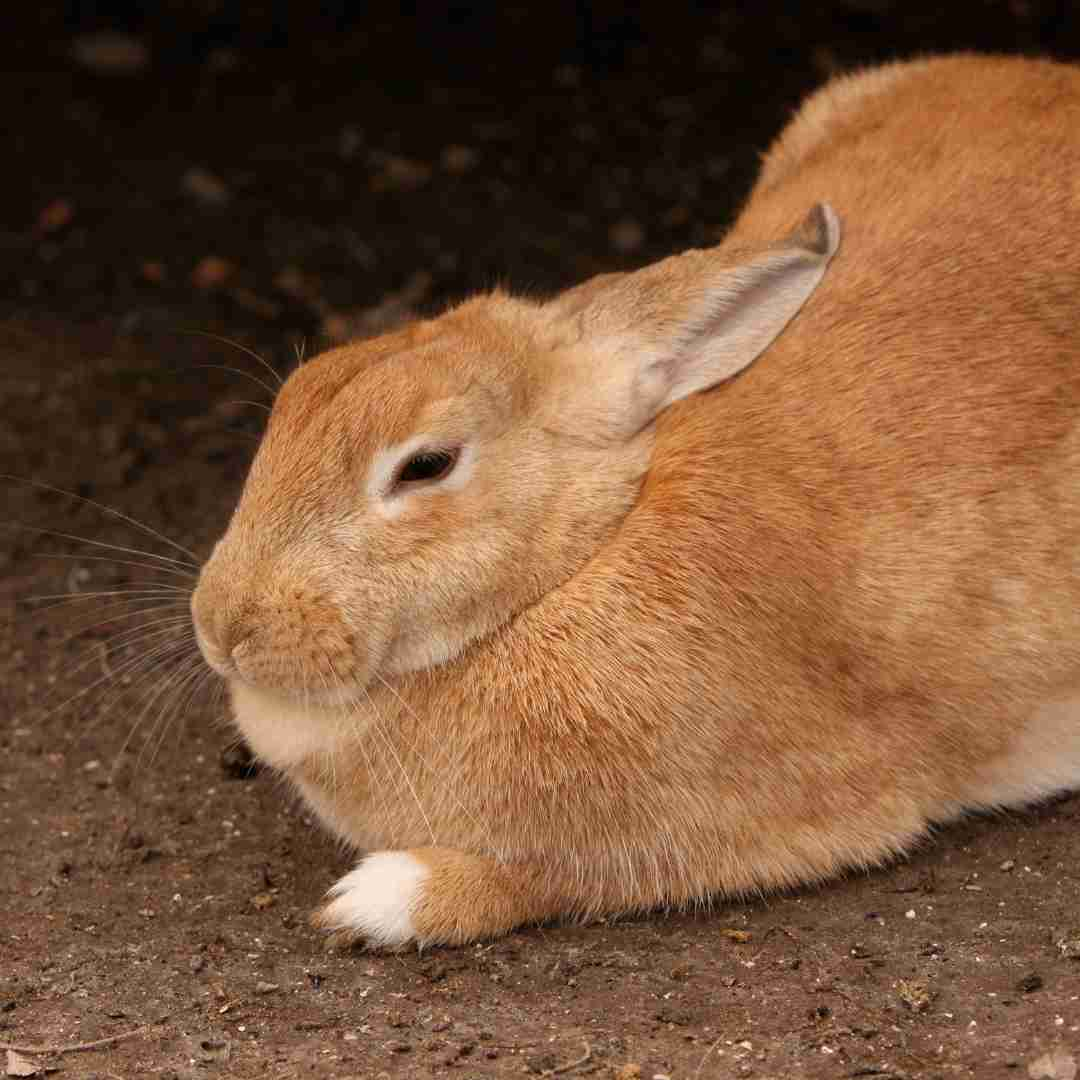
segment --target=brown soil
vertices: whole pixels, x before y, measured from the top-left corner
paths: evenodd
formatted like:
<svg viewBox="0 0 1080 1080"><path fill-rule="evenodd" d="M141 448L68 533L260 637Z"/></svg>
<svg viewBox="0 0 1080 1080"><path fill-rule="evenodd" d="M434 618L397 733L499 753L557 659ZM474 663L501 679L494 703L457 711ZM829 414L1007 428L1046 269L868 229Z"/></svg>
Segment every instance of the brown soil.
<svg viewBox="0 0 1080 1080"><path fill-rule="evenodd" d="M579 927L542 927L474 948L393 955L326 952L305 915L349 861L268 774L255 774L233 744L217 694L177 653L139 663L148 642L173 638L124 638L126 608L93 592L184 582L177 565L98 544L187 558L125 519L49 489L4 480L0 544L0 761L0 1044L25 1048L0 1063L17 1076L21 1058L72 1077L496 1077L524 1074L622 1078L1069 1077L1080 1052L1080 797L945 829L901 865L794 894ZM397 16L288 19L272 4L237 15L238 5L172 5L123 25L154 52L141 74L82 71L68 59L68 39L101 26L88 19L60 30L45 7L10 37L12 63L0 74L14 137L1 223L0 470L107 504L202 556L225 521L263 418L263 389L212 364L268 374L241 352L182 331L224 332L287 369L294 344L365 329L503 277L522 287L556 287L595 270L634 264L717 235L752 176L755 157L801 93L831 69L892 54L964 45L1077 54L1072 4L980 4L974 23L883 0L842 3L721 9L706 17L666 4L663 19L597 8L590 24L569 13L545 21L461 14L452 29Z"/></svg>

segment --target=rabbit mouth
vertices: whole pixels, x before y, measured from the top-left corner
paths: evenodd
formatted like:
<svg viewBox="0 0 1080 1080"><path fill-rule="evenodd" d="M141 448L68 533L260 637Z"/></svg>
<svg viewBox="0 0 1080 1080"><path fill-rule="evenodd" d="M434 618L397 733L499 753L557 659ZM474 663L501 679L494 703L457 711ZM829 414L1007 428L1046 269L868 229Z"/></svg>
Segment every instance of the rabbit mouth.
<svg viewBox="0 0 1080 1080"><path fill-rule="evenodd" d="M230 684L240 684L261 694L303 706L307 704L319 707L345 707L363 703L368 690L366 684L352 677L353 672L340 670L341 665L335 666L325 657L322 663L297 662L288 654L276 656L260 648L248 648L244 641L227 653L217 647L196 629L196 641L206 664Z"/></svg>
<svg viewBox="0 0 1080 1080"><path fill-rule="evenodd" d="M370 689L360 682L311 683L307 684L261 677L252 677L236 666L228 666L224 672L215 667L224 677L233 690L240 689L268 700L272 700L298 708L302 712L306 709L353 710L366 707L370 699Z"/></svg>
<svg viewBox="0 0 1080 1080"><path fill-rule="evenodd" d="M367 701L367 689L359 684L322 687L289 688L275 688L252 684L257 689L264 694L277 696L302 706L337 709L364 706Z"/></svg>

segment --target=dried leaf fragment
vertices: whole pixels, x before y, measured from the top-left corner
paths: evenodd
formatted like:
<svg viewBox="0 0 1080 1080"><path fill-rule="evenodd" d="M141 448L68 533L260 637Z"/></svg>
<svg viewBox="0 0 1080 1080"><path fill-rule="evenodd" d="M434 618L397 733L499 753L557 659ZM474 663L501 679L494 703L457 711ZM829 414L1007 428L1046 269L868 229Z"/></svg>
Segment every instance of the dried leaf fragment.
<svg viewBox="0 0 1080 1080"><path fill-rule="evenodd" d="M36 1063L12 1050L6 1050L6 1077L28 1077L37 1075L42 1071Z"/></svg>
<svg viewBox="0 0 1080 1080"><path fill-rule="evenodd" d="M1063 1046L1058 1046L1053 1050L1039 1057L1028 1065L1028 1076L1033 1080L1076 1080L1078 1069L1077 1062L1071 1053Z"/></svg>

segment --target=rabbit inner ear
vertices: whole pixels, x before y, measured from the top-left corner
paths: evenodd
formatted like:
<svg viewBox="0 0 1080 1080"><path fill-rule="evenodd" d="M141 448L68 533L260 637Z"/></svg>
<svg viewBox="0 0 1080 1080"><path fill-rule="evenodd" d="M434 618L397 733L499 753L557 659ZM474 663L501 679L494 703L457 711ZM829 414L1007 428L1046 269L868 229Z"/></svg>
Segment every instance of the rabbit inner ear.
<svg viewBox="0 0 1080 1080"><path fill-rule="evenodd" d="M708 252L695 252L669 259L617 280L610 290L601 290L582 315L583 343L603 357L603 372L594 372L594 385L607 399L608 414L621 414L625 433L632 435L652 421L663 409L692 393L712 387L742 371L775 340L818 286L840 241L840 225L837 216L827 204L817 204L792 235L741 265L718 265Z"/></svg>

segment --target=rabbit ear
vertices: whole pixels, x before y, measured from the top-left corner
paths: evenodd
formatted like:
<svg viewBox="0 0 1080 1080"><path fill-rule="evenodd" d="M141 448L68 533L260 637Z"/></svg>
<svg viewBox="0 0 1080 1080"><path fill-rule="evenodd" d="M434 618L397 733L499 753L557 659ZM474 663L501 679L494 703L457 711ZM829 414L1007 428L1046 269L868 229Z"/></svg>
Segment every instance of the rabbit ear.
<svg viewBox="0 0 1080 1080"><path fill-rule="evenodd" d="M574 316L576 342L603 363L579 370L578 391L627 437L637 432L673 402L728 379L747 367L783 330L816 288L840 242L840 220L828 204L817 203L797 229L779 243L738 264L719 264L715 253L695 251L670 258L634 273L598 279L563 295L563 316Z"/></svg>

